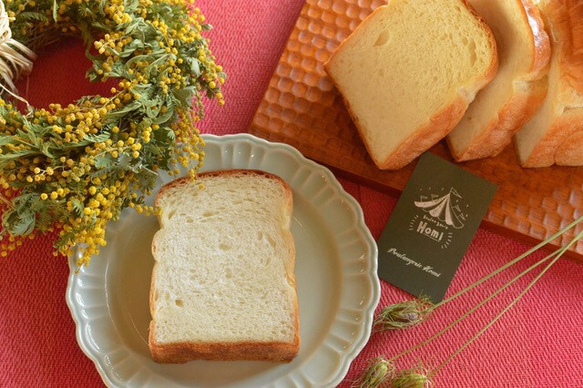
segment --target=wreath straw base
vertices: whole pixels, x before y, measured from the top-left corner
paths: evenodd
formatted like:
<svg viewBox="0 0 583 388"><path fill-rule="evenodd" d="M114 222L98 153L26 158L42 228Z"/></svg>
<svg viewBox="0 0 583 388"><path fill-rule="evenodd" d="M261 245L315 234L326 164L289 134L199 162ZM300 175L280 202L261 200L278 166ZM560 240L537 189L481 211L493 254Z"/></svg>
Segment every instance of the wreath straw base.
<svg viewBox="0 0 583 388"><path fill-rule="evenodd" d="M52 103L47 109L28 106L23 114L6 92L0 104L0 194L2 217L0 253L4 257L26 239L50 232L58 233L54 254L70 255L73 247L80 244L86 246L77 264L86 265L105 243L105 232L108 222L117 219L124 208L132 207L141 212L152 213L156 210L143 205L145 196L150 194L159 170L174 172L179 164L190 168L191 176L195 175L204 158L203 142L194 123L204 116L203 98L216 98L220 104L224 103L220 88L226 77L213 56L202 33L210 27L194 3L178 0L39 0L9 0L5 2L13 40L35 51L71 35L85 41L86 53L93 63L86 76L92 81L118 80L108 96L86 96L67 106Z"/></svg>

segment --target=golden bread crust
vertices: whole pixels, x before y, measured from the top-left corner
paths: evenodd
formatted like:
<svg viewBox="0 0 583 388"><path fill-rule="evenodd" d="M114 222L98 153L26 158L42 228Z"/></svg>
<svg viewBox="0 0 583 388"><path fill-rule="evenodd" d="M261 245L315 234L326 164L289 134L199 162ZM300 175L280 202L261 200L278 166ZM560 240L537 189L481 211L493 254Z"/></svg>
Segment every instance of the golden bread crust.
<svg viewBox="0 0 583 388"><path fill-rule="evenodd" d="M529 32L532 38L528 40L533 43L533 58L529 76L524 80L537 80L544 76L547 72L551 53L551 46L550 39L545 29L545 25L539 8L534 4L532 0L520 0L524 14L530 26L530 30Z"/></svg>
<svg viewBox="0 0 583 388"><path fill-rule="evenodd" d="M541 106L547 94L547 80L546 75L548 71L551 52L550 40L547 33L539 10L530 0L499 0L503 1L515 1L515 8L519 13L520 17L528 27L523 32L531 53L529 65L526 72L517 77L511 85L505 86L512 89L512 94L502 104L496 112L491 112L490 121L484 123L479 135L475 136L470 143L461 147L449 136L447 140L453 158L458 162L496 156L507 146L511 143L513 137ZM459 134L454 132L452 136Z"/></svg>
<svg viewBox="0 0 583 388"><path fill-rule="evenodd" d="M449 148L454 159L459 162L497 156L502 150L512 142L512 138L521 128L536 112L542 104L547 94L547 88L538 86L537 82L529 82L524 91L517 91L492 120L487 124L480 136L476 137L470 146L462 152L456 152L455 148L450 145ZM546 84L546 79L539 81Z"/></svg>
<svg viewBox="0 0 583 388"><path fill-rule="evenodd" d="M552 14L554 24L554 28L558 29L564 48L562 51L561 65L564 67L568 82L578 93L583 94L583 2L576 0L554 0L547 3L545 9L547 13Z"/></svg>
<svg viewBox="0 0 583 388"><path fill-rule="evenodd" d="M445 137L460 120L468 106L467 100L463 96L458 95L453 102L440 112L431 118L430 122L417 130L410 136L385 160L377 164L380 169L392 170L396 170L405 166Z"/></svg>
<svg viewBox="0 0 583 388"><path fill-rule="evenodd" d="M581 160L581 156L577 154L576 149L581 155L583 148L581 142L581 134L583 131L583 114L576 114L572 115L567 115L556 118L554 122L545 135L537 144L527 159L521 161L521 165L526 168L531 168L548 167L555 164L569 166L583 165L577 162Z"/></svg>
<svg viewBox="0 0 583 388"><path fill-rule="evenodd" d="M559 146L555 154L555 164L562 166L583 166L583 131L579 130L569 135Z"/></svg>
<svg viewBox="0 0 583 388"><path fill-rule="evenodd" d="M548 111L554 116L546 118L550 124L548 128L528 155L520 155L520 163L523 167L530 168L547 167L555 164L569 166L583 165L583 158L579 155L583 153L583 146L580 133L583 132L583 7L582 1L548 0L540 3L541 10L551 39L553 54L553 65L556 75L555 86L556 90L545 103L553 107Z"/></svg>
<svg viewBox="0 0 583 388"><path fill-rule="evenodd" d="M223 343L219 342L211 343L181 343L159 344L153 339L154 323L151 321L150 326L149 345L153 360L159 363L185 363L192 360L233 361L239 360L258 361L290 362L294 359L298 352L300 343L299 334L296 335L293 343L273 342L243 342Z"/></svg>

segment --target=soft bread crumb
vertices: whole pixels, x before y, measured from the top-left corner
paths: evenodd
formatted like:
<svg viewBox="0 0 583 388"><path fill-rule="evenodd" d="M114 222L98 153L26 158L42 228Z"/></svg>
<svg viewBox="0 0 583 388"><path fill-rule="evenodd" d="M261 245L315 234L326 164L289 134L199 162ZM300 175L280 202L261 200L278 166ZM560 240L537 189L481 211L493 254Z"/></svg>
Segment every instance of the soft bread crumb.
<svg viewBox="0 0 583 388"><path fill-rule="evenodd" d="M489 27L461 0L392 0L388 5L379 7L343 42L324 66L342 96L367 149L374 162L380 169L399 169L443 138L457 123L478 91L492 79L497 69L496 43Z"/></svg>
<svg viewBox="0 0 583 388"><path fill-rule="evenodd" d="M538 9L530 0L469 0L470 3L491 27L497 42L499 68L496 77L483 89L479 92L459 123L447 137L449 147L455 160L462 161L496 156L508 145L512 142L512 138L535 113L541 105L547 93L547 74L550 55L550 42Z"/></svg>
<svg viewBox="0 0 583 388"><path fill-rule="evenodd" d="M155 200L161 211L159 218L161 229L156 233L152 245L153 254L156 262L152 277L150 345L154 359L160 362L182 362L192 359L246 359L290 361L299 350L298 313L294 271L295 249L290 229L292 209L292 196L290 187L279 177L259 171L243 170L230 170L213 173L200 174L195 183L188 178L176 180L163 187Z"/></svg>
<svg viewBox="0 0 583 388"><path fill-rule="evenodd" d="M554 165L575 166L583 165L583 113L583 89L579 86L583 84L583 63L577 53L583 52L583 44L579 33L583 24L583 4L577 1L545 0L539 3L551 41L552 50L548 78L549 87L547 96L539 110L525 126L515 136L516 147L521 166L530 168L546 167Z"/></svg>

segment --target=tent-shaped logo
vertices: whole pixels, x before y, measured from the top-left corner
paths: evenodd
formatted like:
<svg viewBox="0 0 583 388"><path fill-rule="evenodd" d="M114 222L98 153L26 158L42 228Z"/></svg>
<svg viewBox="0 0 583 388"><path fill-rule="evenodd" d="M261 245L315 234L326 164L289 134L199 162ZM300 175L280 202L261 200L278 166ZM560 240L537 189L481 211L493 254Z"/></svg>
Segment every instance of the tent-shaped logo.
<svg viewBox="0 0 583 388"><path fill-rule="evenodd" d="M433 195L429 198L422 195L421 200L414 202L415 206L447 225L457 229L463 228L466 218L459 206L459 201L463 198L454 188L450 188L449 192L443 196Z"/></svg>

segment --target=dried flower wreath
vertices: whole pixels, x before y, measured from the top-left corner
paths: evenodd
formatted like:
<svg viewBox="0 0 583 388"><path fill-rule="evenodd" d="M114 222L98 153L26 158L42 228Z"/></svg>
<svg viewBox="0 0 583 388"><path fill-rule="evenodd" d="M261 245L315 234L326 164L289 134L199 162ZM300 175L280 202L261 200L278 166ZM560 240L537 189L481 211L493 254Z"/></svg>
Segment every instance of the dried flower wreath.
<svg viewBox="0 0 583 388"><path fill-rule="evenodd" d="M3 81L0 105L0 202L2 217L0 255L5 256L27 239L46 233L55 233L55 254L71 254L72 248L80 244L86 247L76 265L83 265L106 244L105 233L107 223L118 218L122 210L128 207L149 213L155 210L144 205L144 198L152 191L158 171L176 172L179 165L187 166L194 177L203 160L203 142L194 123L204 115L204 98L216 98L220 105L224 103L221 88L225 75L213 56L202 33L210 27L192 1L171 0L6 0L0 16L0 58L0 71ZM91 81L115 80L117 84L107 96L86 96L67 106L52 104L46 109L32 107L16 94L12 80L31 69L35 51L69 36L81 37L85 43L86 54L93 64L86 74ZM26 106L23 113L17 109L17 100L24 101Z"/></svg>

